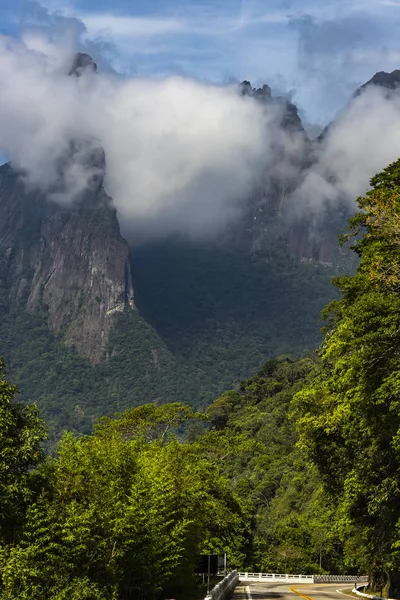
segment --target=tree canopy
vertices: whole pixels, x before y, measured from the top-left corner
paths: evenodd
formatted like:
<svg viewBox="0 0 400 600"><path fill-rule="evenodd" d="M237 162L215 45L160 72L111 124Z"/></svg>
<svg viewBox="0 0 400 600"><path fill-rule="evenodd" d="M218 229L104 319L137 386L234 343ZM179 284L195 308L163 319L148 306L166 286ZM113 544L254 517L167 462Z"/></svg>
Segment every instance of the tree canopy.
<svg viewBox="0 0 400 600"><path fill-rule="evenodd" d="M24 517L26 508L33 495L35 486L35 474L31 471L40 464L44 457L42 443L45 438L45 427L39 416L37 407L34 405L28 406L14 401L17 391L17 387L8 383L6 377L4 361L0 357L0 542L6 540L11 541L17 535L19 525Z"/></svg>
<svg viewBox="0 0 400 600"><path fill-rule="evenodd" d="M399 594L400 548L399 536L400 520L400 312L400 161L396 161L371 180L371 190L357 200L360 210L350 221L348 237L354 238L354 249L361 259L355 275L338 278L335 282L343 297L327 306L325 315L329 320L320 354L321 365L311 382L296 395L293 409L300 435L300 445L316 465L330 495L339 502L340 526L344 537L348 539L349 559L354 558L355 547L359 564L370 571L378 586L389 584L391 594Z"/></svg>

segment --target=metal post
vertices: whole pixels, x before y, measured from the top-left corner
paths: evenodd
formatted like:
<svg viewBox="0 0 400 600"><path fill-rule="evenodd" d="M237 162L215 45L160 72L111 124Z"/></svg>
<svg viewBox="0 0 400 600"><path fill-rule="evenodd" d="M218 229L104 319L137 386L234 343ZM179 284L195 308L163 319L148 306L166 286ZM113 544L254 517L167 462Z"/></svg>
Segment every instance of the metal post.
<svg viewBox="0 0 400 600"><path fill-rule="evenodd" d="M210 572L211 564L210 566L211 558L209 554L208 555L208 570L207 587L207 596L210 592Z"/></svg>
<svg viewBox="0 0 400 600"><path fill-rule="evenodd" d="M224 574L226 577L227 573L227 555L228 554L224 553Z"/></svg>

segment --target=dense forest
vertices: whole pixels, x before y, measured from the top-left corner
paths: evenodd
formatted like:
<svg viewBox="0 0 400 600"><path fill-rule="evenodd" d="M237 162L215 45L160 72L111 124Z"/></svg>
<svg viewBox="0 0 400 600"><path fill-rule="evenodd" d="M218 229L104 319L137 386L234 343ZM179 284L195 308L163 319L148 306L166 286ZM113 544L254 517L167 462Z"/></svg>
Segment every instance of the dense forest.
<svg viewBox="0 0 400 600"><path fill-rule="evenodd" d="M44 454L45 427L36 407L16 402L16 388L8 384L3 362L0 374L0 544L1 582L0 597L9 600L64 600L143 600L169 597L196 599L195 567L199 554L227 552L231 566L266 571L369 573L371 588L391 597L400 597L400 496L399 485L400 459L400 353L400 160L372 179L370 192L358 199L360 211L350 220L348 236L359 259L357 273L336 278L335 284L342 295L325 308L324 341L316 352L296 359L285 355L268 361L255 376L242 382L237 389L226 391L204 410L196 413L191 406L179 402L146 404L97 421L92 432L82 436L67 431L50 457Z"/></svg>
<svg viewBox="0 0 400 600"><path fill-rule="evenodd" d="M268 358L287 353L299 355L314 348L321 340L318 316L324 305L335 296L330 280L338 268L311 264L300 264L286 254L275 254L269 263L263 256L248 256L221 246L169 243L132 250L132 258L138 311L127 310L119 316L111 333L105 359L95 366L62 341L62 333L49 330L47 311L27 312L22 302L9 303L10 290L14 284L11 272L1 265L7 258L0 251L0 353L6 361L10 380L17 383L23 402L37 402L49 428L51 441L58 439L64 429L88 434L97 418L148 402L185 402L197 409L207 407L216 396L253 374Z"/></svg>

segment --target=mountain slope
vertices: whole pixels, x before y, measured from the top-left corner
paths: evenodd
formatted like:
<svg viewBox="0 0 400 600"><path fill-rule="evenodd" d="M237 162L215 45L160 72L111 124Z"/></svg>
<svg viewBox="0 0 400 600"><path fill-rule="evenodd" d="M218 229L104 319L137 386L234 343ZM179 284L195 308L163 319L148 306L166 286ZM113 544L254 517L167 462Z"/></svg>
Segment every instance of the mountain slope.
<svg viewBox="0 0 400 600"><path fill-rule="evenodd" d="M49 201L39 193L26 191L17 173L12 170L8 164L0 167L0 249L7 257L8 278L12 281L9 292L9 301L25 307L31 313L46 309L49 326L56 331L62 331L65 342L76 347L79 353L88 357L93 362L100 362L116 313L121 312L127 307L133 308L133 290L129 262L129 251L126 243L120 235L116 213L102 187L90 191L70 209Z"/></svg>
<svg viewBox="0 0 400 600"><path fill-rule="evenodd" d="M121 237L115 211L98 178L93 187L70 208L53 202L38 192L26 189L19 174L5 164L0 170L0 354L6 359L12 380L18 381L23 401L37 401L55 437L64 427L89 432L94 419L147 401L172 401L185 395L178 388L185 377L175 359L155 332L136 311L133 301L133 289L127 242Z"/></svg>
<svg viewBox="0 0 400 600"><path fill-rule="evenodd" d="M284 145L277 149L276 168L250 197L243 220L212 243L171 240L129 247L120 234L116 212L102 185L106 167L104 152L92 141L77 149L73 142L62 166L59 186L47 197L25 187L20 177L10 166L0 167L0 352L8 361L12 378L20 383L23 400L38 400L56 433L65 426L88 432L94 419L140 403L182 400L203 408L219 393L251 375L268 359L280 354L301 354L317 346L321 338L318 319L321 308L336 295L329 279L350 266L348 251L337 246L337 235L344 230L349 209L328 206L314 218L304 212L291 216L288 201L312 160L309 144L296 108L284 99L272 98L267 86L256 90L244 82L242 92L265 104L276 103L280 107L288 138L305 150L303 155L286 155ZM63 172L77 152L91 174L87 191L69 208L52 200L63 191ZM278 168L283 160L292 167L288 170Z"/></svg>

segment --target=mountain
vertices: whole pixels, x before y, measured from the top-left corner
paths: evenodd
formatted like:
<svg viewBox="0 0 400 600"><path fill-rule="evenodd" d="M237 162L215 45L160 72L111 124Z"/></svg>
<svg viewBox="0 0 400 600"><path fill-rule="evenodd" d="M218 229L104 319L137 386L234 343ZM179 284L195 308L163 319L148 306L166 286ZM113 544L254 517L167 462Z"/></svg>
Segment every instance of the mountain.
<svg viewBox="0 0 400 600"><path fill-rule="evenodd" d="M272 95L271 89L266 85L256 89L247 81L243 81L240 86L240 94L253 98L268 110L272 107L280 116L279 124L280 135L275 143L275 155L274 162L266 171L264 180L260 182L248 200L247 209L241 222L229 232L228 241L244 252L272 259L276 253L285 254L303 263L315 263L335 268L342 267L349 259L349 254L338 246L338 236L346 227L346 223L350 213L346 204L334 207L328 205L320 207L318 212L312 214L297 207L295 193L307 170L314 163L317 152L315 141L310 140L303 126L297 107L286 98Z"/></svg>
<svg viewBox="0 0 400 600"><path fill-rule="evenodd" d="M24 173L7 164L0 167L0 354L6 359L12 378L19 383L22 400L38 402L50 426L51 436L55 438L64 427L79 431L89 431L97 418L145 401L170 401L184 398L186 392L193 387L187 376L163 341L138 313L135 304L128 243L121 236L116 211L103 185L106 168L105 153L96 140L82 140L70 139L63 157L58 161L56 182L45 194L29 185ZM96 66L87 55L77 55L69 75L81 76L85 70L96 72ZM77 165L85 175L85 187L74 190L74 198L68 197L70 177Z"/></svg>
<svg viewBox="0 0 400 600"><path fill-rule="evenodd" d="M63 340L93 362L99 362L106 345L117 314L128 308L134 311L133 289L127 244L120 234L116 213L100 182L85 194L71 209L47 200L39 192L28 192L18 174L8 164L0 167L0 247L7 258L8 276L12 282L8 301L18 306L25 306L27 311L33 313L45 308L50 329L63 332Z"/></svg>
<svg viewBox="0 0 400 600"><path fill-rule="evenodd" d="M0 170L0 353L8 362L11 378L19 383L23 401L38 400L55 438L64 427L88 432L97 417L147 402L186 401L199 408L208 405L218 394L254 373L266 360L280 354L304 354L320 343L318 318L320 311L336 294L329 280L349 264L347 250L337 248L337 234L344 230L348 213L344 208L321 211L317 217L291 211L292 193L313 161L312 147L295 106L286 99L273 96L268 85L255 90L248 81L242 83L238 93L250 96L267 107L272 103L280 113L285 142L277 143L275 163L248 199L243 219L213 242L203 243L180 239L130 246L121 235L116 212L103 184L106 168L106 155L96 140L71 140L59 165L57 184L45 194L29 187L23 173L6 164ZM75 195L73 202L64 203L71 163L78 163L87 176L86 188ZM85 72L96 73L97 65L86 55L77 55L69 75L82 76Z"/></svg>
<svg viewBox="0 0 400 600"><path fill-rule="evenodd" d="M375 86L385 90L389 90L393 91L397 89L400 85L400 70L395 70L389 73L382 71L378 72L367 82L361 86L357 89L354 95L357 96L361 94L365 89Z"/></svg>
<svg viewBox="0 0 400 600"><path fill-rule="evenodd" d="M8 362L12 377L18 382L23 400L38 401L54 435L65 427L88 432L93 421L102 414L108 414L146 400L166 401L184 397L184 392L178 388L186 377L158 334L139 315L135 306L128 244L120 235L116 213L98 175L83 195L70 208L55 202L38 192L27 188L20 174L5 164L0 170L0 353Z"/></svg>

